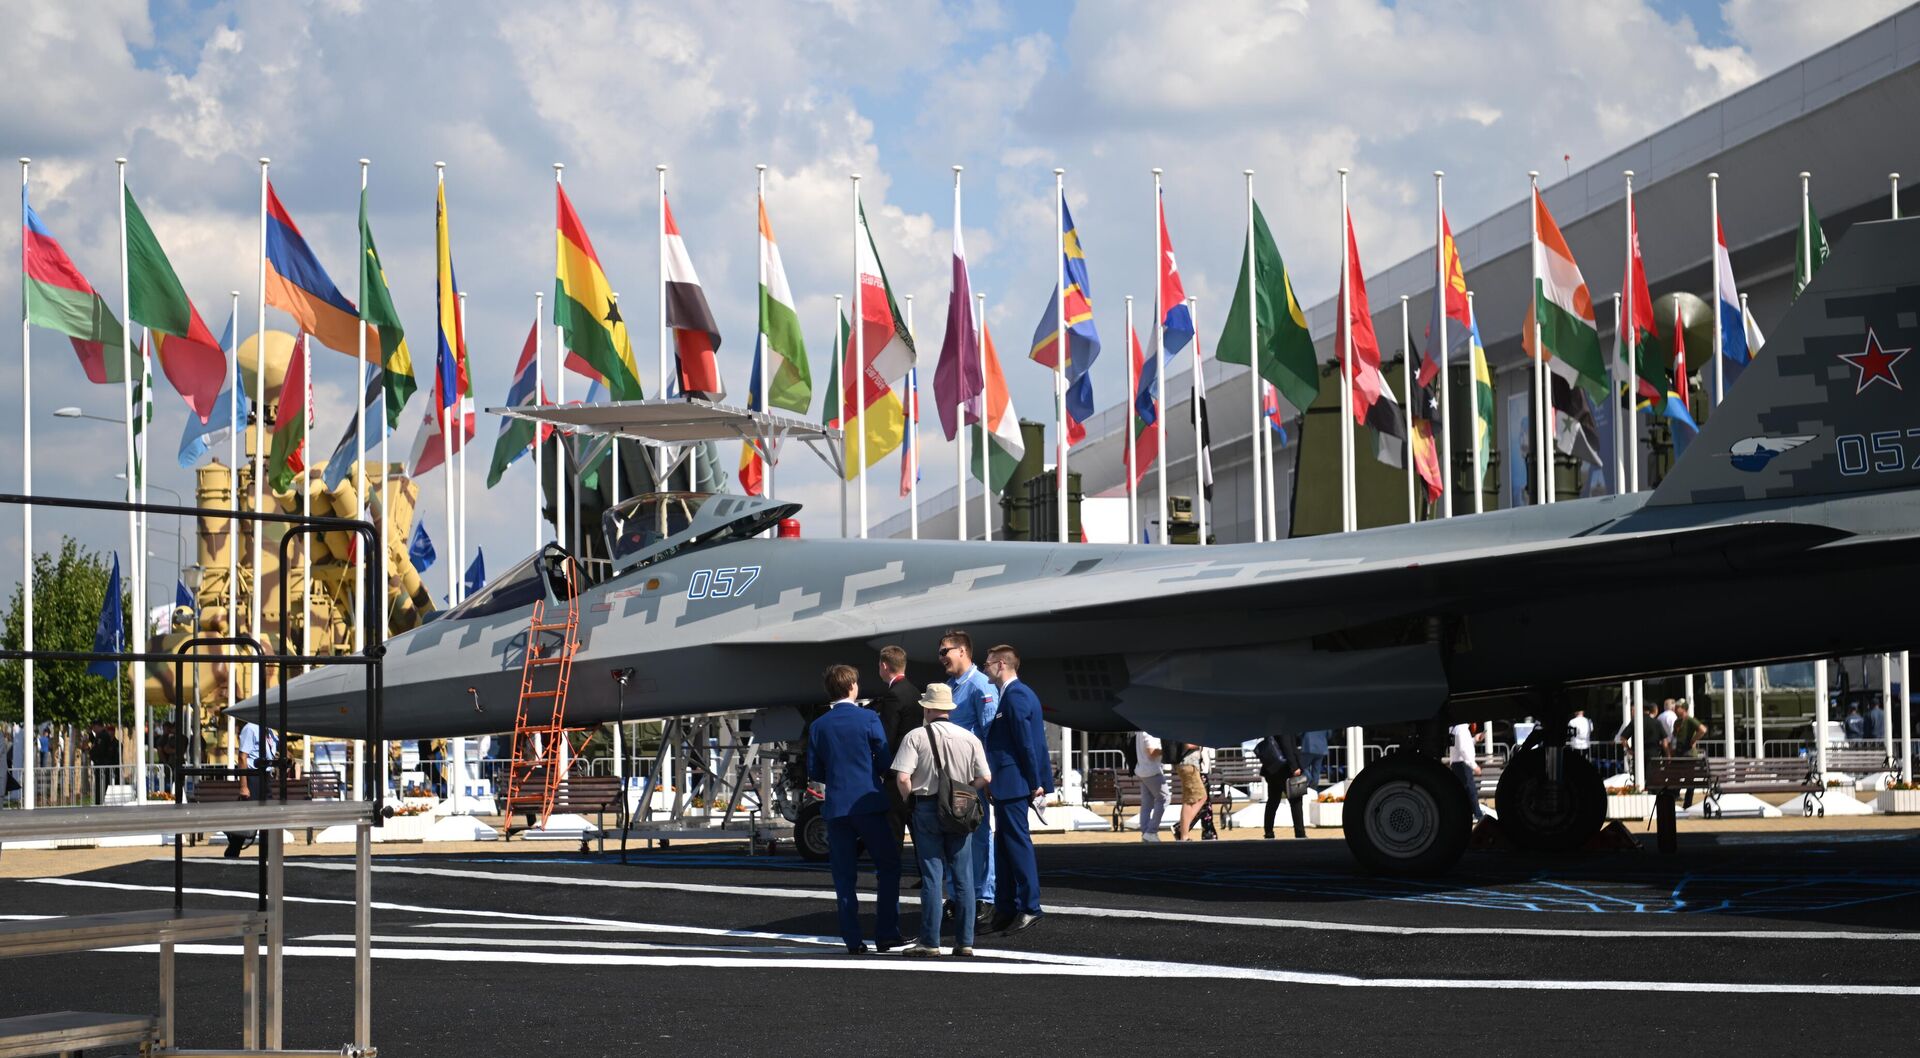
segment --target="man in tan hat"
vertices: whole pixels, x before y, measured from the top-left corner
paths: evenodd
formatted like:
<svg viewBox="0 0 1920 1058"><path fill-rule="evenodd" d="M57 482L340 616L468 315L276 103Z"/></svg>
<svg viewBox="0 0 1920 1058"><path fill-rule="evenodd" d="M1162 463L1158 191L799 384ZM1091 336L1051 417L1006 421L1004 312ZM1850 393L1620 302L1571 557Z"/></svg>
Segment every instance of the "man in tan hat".
<svg viewBox="0 0 1920 1058"><path fill-rule="evenodd" d="M891 765L898 789L911 806L909 824L922 881L919 937L902 952L909 957L938 956L945 880L953 878L956 934L954 956L972 956L976 899L973 855L978 831L962 834L949 833L942 825L937 799L944 785L969 786L982 791L991 780L982 743L974 734L950 721L955 704L951 689L943 684L930 684L919 700L926 722L906 735Z"/></svg>

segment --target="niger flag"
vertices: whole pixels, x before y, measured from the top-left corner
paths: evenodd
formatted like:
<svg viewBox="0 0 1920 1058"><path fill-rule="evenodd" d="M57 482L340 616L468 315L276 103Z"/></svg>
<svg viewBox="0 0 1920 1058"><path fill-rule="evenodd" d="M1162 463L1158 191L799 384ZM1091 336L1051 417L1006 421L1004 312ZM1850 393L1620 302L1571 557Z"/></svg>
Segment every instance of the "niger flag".
<svg viewBox="0 0 1920 1058"><path fill-rule="evenodd" d="M607 279L583 226L561 187L556 184L557 206L556 245L556 285L553 322L563 328L570 352L586 360L599 373L614 400L638 400L644 397L630 340Z"/></svg>

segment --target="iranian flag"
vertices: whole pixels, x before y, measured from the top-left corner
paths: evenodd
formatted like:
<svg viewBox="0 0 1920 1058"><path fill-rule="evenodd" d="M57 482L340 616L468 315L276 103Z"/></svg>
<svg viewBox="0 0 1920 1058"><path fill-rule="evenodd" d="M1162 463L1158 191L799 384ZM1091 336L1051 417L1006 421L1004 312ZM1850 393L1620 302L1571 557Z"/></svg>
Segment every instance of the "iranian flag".
<svg viewBox="0 0 1920 1058"><path fill-rule="evenodd" d="M1586 389L1592 401L1606 400L1606 371L1589 290L1566 242L1536 188L1534 199L1536 233L1532 246L1535 295L1529 326L1523 331L1523 343L1530 354L1539 355L1532 347L1533 322L1537 321L1548 368L1566 382Z"/></svg>
<svg viewBox="0 0 1920 1058"><path fill-rule="evenodd" d="M985 454L976 446L971 453L972 472L996 492L1005 490L1024 454L1024 445L1004 375L988 327L983 319L981 326L981 338L984 363L984 386L986 425L989 432ZM986 471L982 472L982 454L986 457Z"/></svg>

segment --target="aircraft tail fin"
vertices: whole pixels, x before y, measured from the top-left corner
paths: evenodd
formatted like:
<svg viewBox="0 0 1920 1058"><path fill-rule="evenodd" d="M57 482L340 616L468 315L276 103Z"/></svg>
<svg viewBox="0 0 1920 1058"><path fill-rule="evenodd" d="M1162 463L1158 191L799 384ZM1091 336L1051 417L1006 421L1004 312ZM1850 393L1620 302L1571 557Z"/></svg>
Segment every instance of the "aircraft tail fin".
<svg viewBox="0 0 1920 1058"><path fill-rule="evenodd" d="M1920 244L1920 218L1856 224L1793 305L1681 458L1648 500L1649 507L1920 488L1920 353Z"/></svg>

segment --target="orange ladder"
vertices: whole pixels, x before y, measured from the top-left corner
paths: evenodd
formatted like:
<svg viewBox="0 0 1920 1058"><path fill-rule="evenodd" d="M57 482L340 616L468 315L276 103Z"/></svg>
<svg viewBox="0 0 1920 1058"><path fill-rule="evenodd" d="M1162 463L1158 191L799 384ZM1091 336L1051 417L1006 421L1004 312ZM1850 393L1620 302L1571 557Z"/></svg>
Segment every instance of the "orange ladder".
<svg viewBox="0 0 1920 1058"><path fill-rule="evenodd" d="M561 747L566 744L565 712L573 660L578 648L578 570L571 555L562 555L558 564L564 574L560 620L550 620L546 600L535 601L528 630L503 814L508 834L523 828L511 825L515 814L538 814L543 828L553 811L562 779Z"/></svg>

